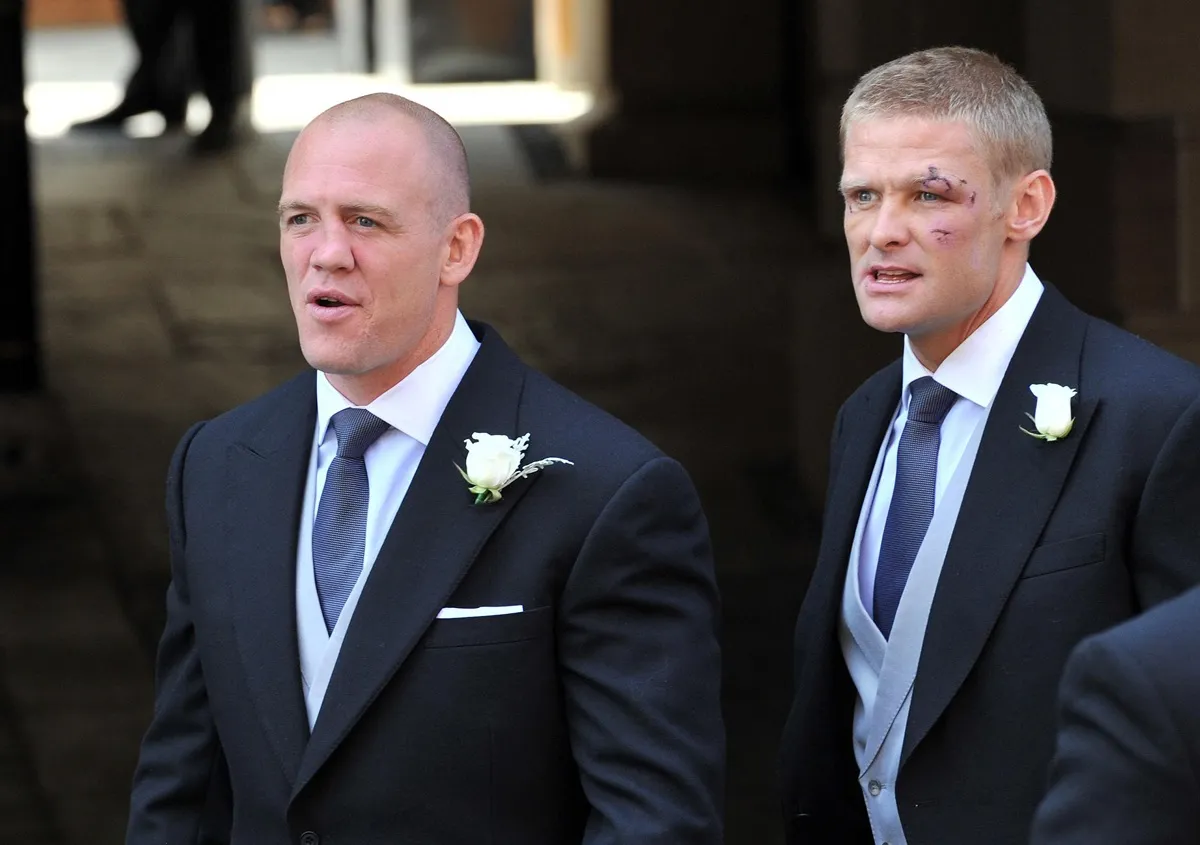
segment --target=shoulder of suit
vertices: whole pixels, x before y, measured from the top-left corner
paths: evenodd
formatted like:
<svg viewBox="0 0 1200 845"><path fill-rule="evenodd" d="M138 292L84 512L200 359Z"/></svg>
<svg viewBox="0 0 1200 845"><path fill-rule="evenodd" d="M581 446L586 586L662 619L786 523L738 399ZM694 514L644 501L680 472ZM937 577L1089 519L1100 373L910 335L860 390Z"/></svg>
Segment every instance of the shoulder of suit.
<svg viewBox="0 0 1200 845"><path fill-rule="evenodd" d="M1106 398L1130 401L1139 404L1150 403L1186 406L1200 394L1200 367L1133 333L1101 319L1085 315L1087 326L1081 365L1081 379L1104 386Z"/></svg>
<svg viewBox="0 0 1200 845"><path fill-rule="evenodd" d="M197 440L213 442L225 442L245 436L249 432L256 431L272 425L278 425L284 417L294 421L293 414L304 415L315 401L315 371L307 370L267 392L208 420L196 436Z"/></svg>
<svg viewBox="0 0 1200 845"><path fill-rule="evenodd" d="M1200 587L1196 587L1174 598L1152 607L1122 623L1090 638L1093 645L1135 660L1140 664L1149 666L1159 661L1177 662L1180 658L1180 646L1200 639Z"/></svg>
<svg viewBox="0 0 1200 845"><path fill-rule="evenodd" d="M584 399L539 371L526 367L526 376L520 403L519 415L522 432L531 432L531 457L536 444L539 455L543 448L558 457L561 451L583 450L589 453L601 451L613 461L633 466L664 456L663 451L646 437L611 413ZM561 457L571 459L571 455L562 453Z"/></svg>
<svg viewBox="0 0 1200 845"><path fill-rule="evenodd" d="M902 359L897 358L890 363L873 374L861 384L843 403L843 409L853 407L871 397L894 392L898 395L903 373Z"/></svg>
<svg viewBox="0 0 1200 845"><path fill-rule="evenodd" d="M515 367L520 371L518 406L518 434L530 433L529 459L550 456L574 459L564 452L592 454L601 452L610 471L620 474L663 455L661 451L645 437L611 413L601 409L524 362L492 326L476 321L468 321L481 341L481 352L486 350L492 363L501 367Z"/></svg>

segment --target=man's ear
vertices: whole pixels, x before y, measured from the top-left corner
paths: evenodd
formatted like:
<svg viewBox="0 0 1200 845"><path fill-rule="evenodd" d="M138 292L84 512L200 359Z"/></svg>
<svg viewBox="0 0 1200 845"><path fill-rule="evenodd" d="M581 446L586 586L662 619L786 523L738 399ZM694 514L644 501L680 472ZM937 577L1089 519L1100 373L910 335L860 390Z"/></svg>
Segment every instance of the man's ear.
<svg viewBox="0 0 1200 845"><path fill-rule="evenodd" d="M462 283L472 271L480 252L484 237L484 226L480 217L472 212L457 216L450 226L448 247L441 269L440 282L445 285L456 286Z"/></svg>
<svg viewBox="0 0 1200 845"><path fill-rule="evenodd" d="M1013 190L1008 229L1010 240L1030 242L1045 226L1056 198L1056 189L1050 174L1044 170L1037 170L1027 175L1017 182Z"/></svg>

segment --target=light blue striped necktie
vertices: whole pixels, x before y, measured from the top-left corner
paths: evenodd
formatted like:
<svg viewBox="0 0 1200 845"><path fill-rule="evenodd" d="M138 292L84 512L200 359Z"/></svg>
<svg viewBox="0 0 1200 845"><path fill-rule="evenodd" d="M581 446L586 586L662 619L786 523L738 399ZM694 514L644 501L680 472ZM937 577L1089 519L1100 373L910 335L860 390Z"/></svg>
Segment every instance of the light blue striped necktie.
<svg viewBox="0 0 1200 845"><path fill-rule="evenodd" d="M889 637L903 591L916 556L932 518L934 509L941 423L959 396L927 375L911 383L907 418L898 446L895 485L889 508L879 554L874 584L874 619L884 637Z"/></svg>
<svg viewBox="0 0 1200 845"><path fill-rule="evenodd" d="M349 595L363 569L369 488L363 453L391 426L363 408L347 408L333 415L331 423L337 438L338 450L327 471L313 529L312 550L315 582L327 631L332 632Z"/></svg>

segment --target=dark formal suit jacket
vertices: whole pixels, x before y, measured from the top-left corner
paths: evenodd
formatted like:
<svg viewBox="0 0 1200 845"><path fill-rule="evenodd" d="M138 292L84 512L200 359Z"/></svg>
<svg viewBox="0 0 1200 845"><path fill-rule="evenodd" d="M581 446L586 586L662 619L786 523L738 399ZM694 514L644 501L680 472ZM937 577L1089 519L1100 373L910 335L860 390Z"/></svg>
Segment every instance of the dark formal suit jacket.
<svg viewBox="0 0 1200 845"><path fill-rule="evenodd" d="M1054 747L1054 695L1067 654L1078 641L1200 581L1200 409L1195 402L1200 384L1197 368L1073 307L1048 285L1006 371L991 410L933 599L906 728L896 795L909 845L1024 843ZM901 395L901 366L898 361L863 383L837 415L822 541L816 569L799 615L796 634L795 698L782 743L782 798L789 845L852 845L871 841L851 743L855 692L839 647L836 629L853 536L880 446ZM1065 439L1047 443L1020 432L1035 404L1028 385L1047 381L1077 388L1074 429Z"/></svg>
<svg viewBox="0 0 1200 845"><path fill-rule="evenodd" d="M294 597L299 513L315 425L315 376L309 372L265 396L191 430L176 450L167 485L173 568L167 621L158 660L156 709L135 774L128 844L181 845L209 837L250 845L398 845L565 845L569 843L720 843L724 737L719 705L718 604L706 524L692 485L681 467L626 427L522 364L492 330L474 324L482 344L431 439L358 603L311 737L302 700ZM556 456L572 460L517 482L496 503L476 506L454 464L465 461L464 441L474 432L532 434L527 460ZM520 605L525 613L465 619L435 619L441 608ZM225 821L201 821L203 808L223 793L230 800Z"/></svg>
<svg viewBox="0 0 1200 845"><path fill-rule="evenodd" d="M1200 590L1193 590L1107 632L1085 640L1069 658L1060 694L1060 727L1049 792L1036 813L1033 845L1186 845L1200 842L1200 668L1194 649L1200 641Z"/></svg>

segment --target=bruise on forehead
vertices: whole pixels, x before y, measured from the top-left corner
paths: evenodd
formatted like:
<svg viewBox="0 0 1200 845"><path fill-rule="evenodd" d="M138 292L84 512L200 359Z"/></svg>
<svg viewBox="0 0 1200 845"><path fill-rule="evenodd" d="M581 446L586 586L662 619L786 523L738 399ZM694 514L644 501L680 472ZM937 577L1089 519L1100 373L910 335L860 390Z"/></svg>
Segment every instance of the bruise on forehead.
<svg viewBox="0 0 1200 845"><path fill-rule="evenodd" d="M945 193L960 196L967 205L973 207L976 203L979 194L975 190L965 193L969 183L966 179L942 172L936 165L929 165L926 173L913 180L926 190L939 190Z"/></svg>
<svg viewBox="0 0 1200 845"><path fill-rule="evenodd" d="M928 165L928 174L920 179L920 184L924 187L934 187L940 185L947 191L953 191L968 185L967 180L947 175L942 173L939 168L933 165Z"/></svg>

